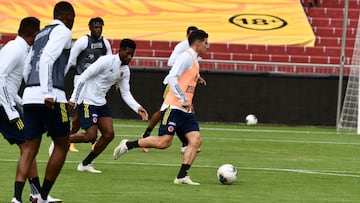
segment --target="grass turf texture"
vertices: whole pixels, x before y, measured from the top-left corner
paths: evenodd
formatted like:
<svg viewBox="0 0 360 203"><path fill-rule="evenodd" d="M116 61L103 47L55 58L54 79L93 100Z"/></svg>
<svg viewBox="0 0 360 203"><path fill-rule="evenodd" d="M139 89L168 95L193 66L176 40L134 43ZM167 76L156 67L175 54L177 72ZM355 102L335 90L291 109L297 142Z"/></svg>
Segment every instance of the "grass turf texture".
<svg viewBox="0 0 360 203"><path fill-rule="evenodd" d="M122 120L114 120L114 124L116 137L107 148L93 163L95 168L102 171L102 174L93 174L77 171L76 167L86 156L91 148L91 144L75 144L80 151L76 153L69 152L64 167L53 188L51 195L69 203L102 202L214 202L360 202L360 136L351 134L339 133L331 128L233 125L200 123L203 140L201 151L190 170L189 174L195 182L200 182L201 186L179 185L173 185L173 179L177 175L182 158L179 139L175 138L172 146L165 150L151 149L149 153L145 153L140 149L135 149L116 160L112 159L113 148L124 138L132 140L137 139L146 127L147 122ZM19 151L16 146L10 146L3 138L0 142L0 202L9 202L13 194L13 187L16 167ZM223 185L217 180L216 175L217 168L226 162L238 167L238 180L232 185ZM48 147L51 139L44 136L37 159L41 183L48 155ZM28 198L29 186L27 181L22 198L25 203ZM151 134L156 135L157 129Z"/></svg>

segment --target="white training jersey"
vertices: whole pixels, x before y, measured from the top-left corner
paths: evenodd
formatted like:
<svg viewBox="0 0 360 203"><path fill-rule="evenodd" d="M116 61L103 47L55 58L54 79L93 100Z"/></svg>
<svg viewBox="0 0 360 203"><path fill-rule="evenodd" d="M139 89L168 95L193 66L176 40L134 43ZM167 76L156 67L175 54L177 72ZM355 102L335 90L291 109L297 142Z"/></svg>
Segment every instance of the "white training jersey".
<svg viewBox="0 0 360 203"><path fill-rule="evenodd" d="M71 49L69 59L66 68L65 72L67 73L72 66L76 66L78 58L81 52L85 50L88 46L89 37L88 35L84 35L75 41ZM100 39L102 38L106 48L106 55L111 55L112 53L112 51L111 46L109 41L103 37L102 37L98 39ZM75 74L74 76L73 85L74 83L74 88L78 85L78 81L79 75ZM80 104L82 101L82 99L80 99L79 102ZM82 98L82 95L79 97Z"/></svg>
<svg viewBox="0 0 360 203"><path fill-rule="evenodd" d="M13 40L8 42L0 51L0 83L1 87L0 92L0 105L3 106L7 115L9 120L12 120L19 117L19 112L13 107L17 104L21 104L21 99L18 93L22 80L23 76L23 71L25 63L25 60L28 54L29 46L25 40L22 37L18 36Z"/></svg>
<svg viewBox="0 0 360 203"><path fill-rule="evenodd" d="M193 56L197 63L198 63L199 58L197 53L191 48L189 48L188 51L183 52L176 60L171 69L170 69L168 74L163 81L164 86L165 85L169 85L171 89L174 94L179 100L182 104L183 103L188 100L186 99L188 98L184 98L184 94L181 90L180 88L176 88L179 86L178 80L181 75L187 70L192 68L192 62L193 62L192 58ZM166 104L162 104L161 109L161 111L166 109L169 106ZM175 106L170 106L171 109L178 109L183 111L183 109L181 109Z"/></svg>
<svg viewBox="0 0 360 203"><path fill-rule="evenodd" d="M189 49L190 47L188 40L186 40L188 39L184 40L177 44L174 48L174 49L171 54L168 60L168 61L167 65L169 66L173 66L173 65L178 57L185 51Z"/></svg>
<svg viewBox="0 0 360 203"><path fill-rule="evenodd" d="M48 88L49 72L48 73L49 68L47 67L52 67L54 63L58 58L61 54L64 49L70 49L71 45L72 35L71 30L68 29L62 21L56 19L52 21L51 25L56 24L60 24L54 28L50 34L49 39L46 45L43 50L42 54L40 58L39 66L39 70L40 86L36 86L26 87L23 94L23 104L45 104L44 98L54 98L55 101L61 103L66 103L67 99L65 93L65 91L55 88ZM30 61L34 51L31 50L26 60L24 72L24 79L27 79L31 69ZM53 91L51 92L47 91L50 89Z"/></svg>
<svg viewBox="0 0 360 203"><path fill-rule="evenodd" d="M118 83L120 93L122 98L125 102L134 112L138 113L138 110L141 106L134 98L131 94L129 80L130 82L130 68L126 65L121 65L120 59L118 55L106 55L100 57L92 64L79 76L78 81L78 85L74 89L70 99L71 102L78 103L79 97L82 94L83 103L96 106L101 106L107 104L106 98L106 94L114 83Z"/></svg>
<svg viewBox="0 0 360 203"><path fill-rule="evenodd" d="M78 57L81 52L87 48L88 44L88 35L84 35L76 40L73 45L71 49L68 63L66 69L65 73L66 72L73 66L76 66L77 60ZM102 38L103 40L107 51L106 55L111 55L112 53L111 46L109 41L103 37Z"/></svg>

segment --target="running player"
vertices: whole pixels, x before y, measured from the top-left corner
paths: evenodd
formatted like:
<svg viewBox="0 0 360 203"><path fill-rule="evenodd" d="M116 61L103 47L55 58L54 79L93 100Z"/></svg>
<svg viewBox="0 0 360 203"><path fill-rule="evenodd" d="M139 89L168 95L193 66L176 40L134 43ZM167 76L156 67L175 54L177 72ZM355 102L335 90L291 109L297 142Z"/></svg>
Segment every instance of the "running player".
<svg viewBox="0 0 360 203"><path fill-rule="evenodd" d="M130 91L130 87L129 83L130 79L130 70L128 66L134 54L136 47L136 43L130 39L123 39L120 44L120 49L118 54L102 56L87 68L80 76L78 80L78 84L73 91L73 92L69 101L69 108L73 110L82 98L82 102L79 107L81 126L85 131L85 133L76 133L70 135L70 142L77 143L83 143L92 142L97 139L97 131L100 130L101 136L95 144L94 148L82 162L78 164L77 171L86 171L92 173L101 173L101 171L94 168L91 163L107 146L114 139L114 133L112 116L106 100L106 94L112 85L118 83L121 96L127 105L144 120L148 120L148 112L135 100Z"/></svg>
<svg viewBox="0 0 360 203"><path fill-rule="evenodd" d="M76 74L74 77L74 87L76 87L78 78L81 73L91 64L97 60L100 56L112 54L111 46L108 40L102 36L102 32L104 24L103 18L98 17L94 17L96 18L91 18L88 24L90 32L90 34L85 35L76 40L71 48L69 60L67 65L67 69L74 66L76 67ZM73 114L72 125L70 133L73 134L77 132L80 128L80 122L79 113L77 109L75 109ZM72 152L79 152L76 148L74 143L71 143L69 149Z"/></svg>
<svg viewBox="0 0 360 203"><path fill-rule="evenodd" d="M129 141L124 138L114 150L113 156L115 160L132 149L141 147L163 149L167 148L171 145L175 132L178 137L183 137L189 142L186 151L184 152L182 164L179 172L174 180L174 184L183 184L198 185L201 183L193 182L187 174L197 155L197 152L200 147L202 142L198 123L192 111L192 101L197 83L200 76L198 71L200 70L198 60L207 50L208 34L202 30L192 31L189 37L190 48L178 57L169 73L164 80L164 84L167 84L170 88L169 92L166 95L161 108L161 123L159 129L159 136L150 136L133 141Z"/></svg>

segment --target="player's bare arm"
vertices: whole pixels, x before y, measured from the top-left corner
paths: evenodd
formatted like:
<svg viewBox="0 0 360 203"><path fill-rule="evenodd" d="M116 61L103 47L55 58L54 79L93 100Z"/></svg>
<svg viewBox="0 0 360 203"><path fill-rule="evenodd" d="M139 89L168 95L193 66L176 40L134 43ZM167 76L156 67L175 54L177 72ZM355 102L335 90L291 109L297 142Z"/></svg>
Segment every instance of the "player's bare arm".
<svg viewBox="0 0 360 203"><path fill-rule="evenodd" d="M143 121L144 120L148 120L148 114L146 110L142 107L139 107L138 110L138 116L139 114Z"/></svg>
<svg viewBox="0 0 360 203"><path fill-rule="evenodd" d="M77 105L73 102L69 100L68 103L68 107L69 111L73 112L75 110L76 106Z"/></svg>
<svg viewBox="0 0 360 203"><path fill-rule="evenodd" d="M198 82L197 80L198 84L202 84L206 86L207 85L206 81L203 77L199 75Z"/></svg>

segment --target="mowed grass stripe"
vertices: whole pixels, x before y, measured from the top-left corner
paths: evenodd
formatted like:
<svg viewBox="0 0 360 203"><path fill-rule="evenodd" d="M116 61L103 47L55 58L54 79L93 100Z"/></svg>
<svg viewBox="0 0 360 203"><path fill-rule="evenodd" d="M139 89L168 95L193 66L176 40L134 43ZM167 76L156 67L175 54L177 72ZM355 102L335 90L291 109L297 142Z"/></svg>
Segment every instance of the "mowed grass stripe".
<svg viewBox="0 0 360 203"><path fill-rule="evenodd" d="M267 171L287 172L300 173L306 174L323 175L336 176L347 177L360 178L360 175L355 175L360 173L359 171L344 171L324 170L320 170L302 169L280 168L268 168L246 167L235 167L239 170L246 170ZM133 165L154 166L176 167L179 167L179 164L163 163L154 163L132 162L111 162L95 161L94 163L98 164L117 165ZM218 167L219 166L203 165L197 165L195 164L191 167L206 168L210 168L217 169ZM0 162L16 162L19 160L11 159L0 159ZM66 161L66 163L74 164L78 164L78 161ZM47 163L47 160L37 160L38 163Z"/></svg>

